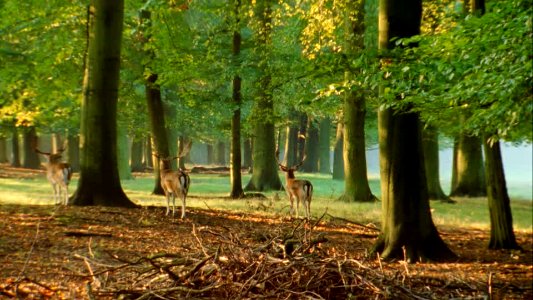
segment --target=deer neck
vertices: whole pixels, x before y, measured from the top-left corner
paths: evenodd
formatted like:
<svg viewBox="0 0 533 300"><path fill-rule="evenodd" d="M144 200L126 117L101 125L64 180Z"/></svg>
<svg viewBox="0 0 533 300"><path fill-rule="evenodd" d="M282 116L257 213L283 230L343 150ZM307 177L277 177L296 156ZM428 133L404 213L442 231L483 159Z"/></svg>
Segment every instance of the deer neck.
<svg viewBox="0 0 533 300"><path fill-rule="evenodd" d="M286 180L287 182L291 182L295 180L294 170L290 170L290 168L286 173Z"/></svg>

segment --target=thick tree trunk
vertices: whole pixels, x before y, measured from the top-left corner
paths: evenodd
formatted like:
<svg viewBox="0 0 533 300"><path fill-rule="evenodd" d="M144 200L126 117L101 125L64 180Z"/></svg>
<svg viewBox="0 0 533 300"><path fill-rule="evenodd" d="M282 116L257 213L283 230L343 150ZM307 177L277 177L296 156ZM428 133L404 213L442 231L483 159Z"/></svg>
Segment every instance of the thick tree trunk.
<svg viewBox="0 0 533 300"><path fill-rule="evenodd" d="M131 150L131 161L130 168L132 172L142 172L144 171L143 162L143 151L144 139L140 137L134 137L132 141Z"/></svg>
<svg viewBox="0 0 533 300"><path fill-rule="evenodd" d="M445 202L454 202L443 192L440 181L439 164L439 152L438 131L433 126L426 126L422 132L422 142L424 154L424 160L427 179L428 187L428 195L431 200L439 200Z"/></svg>
<svg viewBox="0 0 533 300"><path fill-rule="evenodd" d="M513 230L513 223L509 197L507 191L506 183L499 141L492 143L487 138L484 144L485 161L487 184L487 189L491 228L491 233L489 245L489 249L519 249Z"/></svg>
<svg viewBox="0 0 533 300"><path fill-rule="evenodd" d="M16 127L13 127L12 132L12 140L11 138L12 144L12 152L11 150L12 157L11 162L11 166L15 167L19 167L21 166L20 157L20 147L18 131Z"/></svg>
<svg viewBox="0 0 533 300"><path fill-rule="evenodd" d="M8 162L7 147L7 139L4 137L0 137L0 163L4 163Z"/></svg>
<svg viewBox="0 0 533 300"><path fill-rule="evenodd" d="M336 135L334 147L333 167L333 171L332 178L335 180L344 180L344 160L343 156L344 140L344 122L341 118L337 124Z"/></svg>
<svg viewBox="0 0 533 300"><path fill-rule="evenodd" d="M483 158L480 138L463 134L461 134L456 140L454 145L452 179L452 188L450 196L455 197L482 197L486 196L486 184L484 174Z"/></svg>
<svg viewBox="0 0 533 300"><path fill-rule="evenodd" d="M257 17L260 24L259 32L257 33L258 45L261 59L258 68L262 73L260 77L259 88L259 95L256 100L252 113L253 121L253 166L252 177L247 185L244 190L251 191L281 190L282 186L279 176L275 156L275 128L273 119L274 113L274 103L272 98L271 75L268 67L269 49L271 42L272 13L271 8L272 4L270 0L256 2L256 7Z"/></svg>
<svg viewBox="0 0 533 300"><path fill-rule="evenodd" d="M73 172L79 172L80 168L79 155L79 136L74 134L69 133L67 137L68 144L67 153L67 160L70 164Z"/></svg>
<svg viewBox="0 0 533 300"><path fill-rule="evenodd" d="M379 111L378 118L381 186L382 194L382 230L372 252L379 252L384 259L405 259L409 262L413 262L430 260L435 261L450 259L455 256L440 237L431 217L423 155L421 133L419 117L418 113L394 111L390 108ZM421 0L380 0L379 33L380 50L395 46L390 40L396 37L408 37L419 33L422 9Z"/></svg>
<svg viewBox="0 0 533 300"><path fill-rule="evenodd" d="M339 198L345 201L367 202L377 200L370 190L367 174L366 156L366 152L364 130L364 121L366 113L365 101L353 92L348 92L344 101L344 146L343 153L344 159L345 189L344 194Z"/></svg>
<svg viewBox="0 0 533 300"><path fill-rule="evenodd" d="M152 139L151 135L148 135L145 139L145 145L143 153L143 164L145 168L152 169L154 168L153 159L154 161L152 146Z"/></svg>
<svg viewBox="0 0 533 300"><path fill-rule="evenodd" d="M23 158L22 167L30 169L38 169L41 167L41 163L37 153L34 148L34 144L37 140L37 136L36 132L35 127L32 126L23 131Z"/></svg>
<svg viewBox="0 0 533 300"><path fill-rule="evenodd" d="M323 174L331 174L330 150L330 140L331 120L329 117L325 117L320 121L319 130L319 172Z"/></svg>
<svg viewBox="0 0 533 300"><path fill-rule="evenodd" d="M307 133L306 144L305 149L306 147L306 158L301 168L302 172L314 173L318 172L319 156L319 131L312 117L308 117Z"/></svg>
<svg viewBox="0 0 533 300"><path fill-rule="evenodd" d="M90 6L89 37L88 58L83 87L84 93L82 104L80 147L81 152L80 177L76 191L69 201L73 205L87 206L92 205L106 206L137 207L128 198L121 187L117 162L117 108L120 62L120 54L123 23L123 1L92 0Z"/></svg>

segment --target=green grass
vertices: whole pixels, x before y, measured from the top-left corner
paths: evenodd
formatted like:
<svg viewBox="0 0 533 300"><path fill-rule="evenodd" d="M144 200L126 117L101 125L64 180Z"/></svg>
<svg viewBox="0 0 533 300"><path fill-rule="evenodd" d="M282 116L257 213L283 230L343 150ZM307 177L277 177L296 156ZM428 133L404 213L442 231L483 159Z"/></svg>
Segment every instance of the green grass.
<svg viewBox="0 0 533 300"><path fill-rule="evenodd" d="M229 176L191 174L191 186L187 206L205 209L230 210L236 212L258 212L274 216L287 216L289 211L287 196L283 191L265 193L267 199L232 200L225 197L229 194ZM381 203L348 203L336 200L342 194L344 187L344 182L331 180L329 176L314 174L299 174L299 177L311 180L314 186L314 195L312 205L312 213L316 218L326 212L336 217L344 218L363 223L379 223L381 216ZM458 204L448 204L432 201L431 205L434 221L438 226L488 229L490 225L487 204L487 200L483 198L474 199L458 199ZM35 179L9 179L1 178L0 183L0 204L22 204L45 205L53 204L51 193L51 188L44 177ZM132 201L143 206L153 205L165 206L164 196L151 195L154 185L154 179L149 176L121 182L123 188ZM533 232L533 203L530 199L526 200L513 198L511 203L515 230ZM373 192L379 197L379 179L370 177L370 185ZM75 190L77 183L76 178L71 184L71 193ZM250 175L244 175L242 180L244 184L248 182Z"/></svg>

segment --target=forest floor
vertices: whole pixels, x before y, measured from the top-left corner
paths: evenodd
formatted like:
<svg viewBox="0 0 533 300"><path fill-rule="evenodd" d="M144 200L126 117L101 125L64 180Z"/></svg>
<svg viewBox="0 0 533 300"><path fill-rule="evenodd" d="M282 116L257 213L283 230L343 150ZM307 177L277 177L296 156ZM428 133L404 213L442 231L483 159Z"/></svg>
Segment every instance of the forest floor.
<svg viewBox="0 0 533 300"><path fill-rule="evenodd" d="M38 206L0 205L0 298L43 299L314 299L533 299L533 238L531 232L517 232L517 241L524 249L520 251L491 251L487 249L489 231L447 227L438 229L442 237L459 258L450 263L424 263L408 264L403 261L385 262L366 256L379 232L373 224L363 224L341 219L315 219L309 222L207 209L189 209L186 220L165 216L165 207L145 207L134 209L101 207ZM4 171L0 177L30 177L38 174Z"/></svg>

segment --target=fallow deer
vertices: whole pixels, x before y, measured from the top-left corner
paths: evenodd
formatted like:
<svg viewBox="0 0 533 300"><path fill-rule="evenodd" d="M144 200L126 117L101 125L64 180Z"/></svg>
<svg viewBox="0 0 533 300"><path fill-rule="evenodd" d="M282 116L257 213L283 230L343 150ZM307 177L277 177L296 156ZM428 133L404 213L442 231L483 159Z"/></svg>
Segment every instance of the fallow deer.
<svg viewBox="0 0 533 300"><path fill-rule="evenodd" d="M62 161L62 154L65 149L65 145L61 148L56 153L44 152L40 150L34 145L35 152L47 157L48 162L45 165L47 173L47 180L51 183L53 190L53 197L56 204L62 204L67 205L69 195L68 188L72 175L72 169L70 164ZM60 201L63 200L63 203Z"/></svg>
<svg viewBox="0 0 533 300"><path fill-rule="evenodd" d="M171 162L174 160L185 156L190 149L190 143L184 147L178 156L174 157L168 157L164 158L154 152L154 155L160 160L160 172L161 186L164 191L167 202L167 206L166 215L168 215L170 211L170 202L171 198L173 207L172 211L172 215L175 215L175 198L179 196L182 202L181 219L185 218L186 199L190 185L190 176L181 168L176 171L171 169Z"/></svg>
<svg viewBox="0 0 533 300"><path fill-rule="evenodd" d="M305 156L299 163L291 167L286 166L280 163L277 157L278 157L279 151L276 151L276 159L280 170L286 173L286 191L289 197L290 203L290 214L292 218L294 210L294 200L296 200L296 217L299 218L299 206L301 201L304 207L305 216L308 220L310 217L310 206L312 198L313 190L313 186L311 182L307 180L300 180L295 178L294 172L302 165L305 160Z"/></svg>

